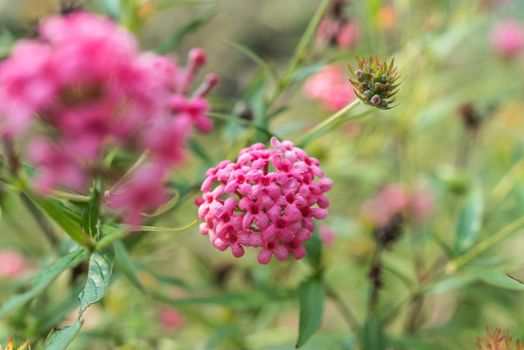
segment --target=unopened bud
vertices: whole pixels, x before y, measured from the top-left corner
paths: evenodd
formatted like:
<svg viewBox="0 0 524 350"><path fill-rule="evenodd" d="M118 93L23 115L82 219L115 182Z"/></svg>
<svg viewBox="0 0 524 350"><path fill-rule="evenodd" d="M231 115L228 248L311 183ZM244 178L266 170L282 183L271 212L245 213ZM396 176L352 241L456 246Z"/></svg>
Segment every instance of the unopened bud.
<svg viewBox="0 0 524 350"><path fill-rule="evenodd" d="M399 75L393 60L388 64L387 62L380 62L377 57L372 57L368 59L357 59L357 69L352 73L355 79L349 79L357 91L357 95L364 103L383 109L388 109L394 101L399 85L398 81Z"/></svg>

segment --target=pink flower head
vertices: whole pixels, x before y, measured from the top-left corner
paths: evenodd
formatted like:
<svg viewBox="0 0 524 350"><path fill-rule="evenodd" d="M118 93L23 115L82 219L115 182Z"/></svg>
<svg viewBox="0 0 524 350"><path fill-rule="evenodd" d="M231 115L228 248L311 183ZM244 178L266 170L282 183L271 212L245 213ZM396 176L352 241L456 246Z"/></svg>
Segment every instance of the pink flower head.
<svg viewBox="0 0 524 350"><path fill-rule="evenodd" d="M428 221L431 217L434 211L434 203L435 201L433 193L427 188L423 187L420 187L411 192L407 209L409 216L417 223L423 223Z"/></svg>
<svg viewBox="0 0 524 350"><path fill-rule="evenodd" d="M33 141L29 144L28 151L29 158L32 163L38 166L39 172L35 180L35 187L41 193L47 193L53 189L58 184L64 185L71 189L80 190L85 187L87 180L85 174L80 165L75 159L74 155L65 148L55 144L44 138L40 138Z"/></svg>
<svg viewBox="0 0 524 350"><path fill-rule="evenodd" d="M362 211L365 218L369 221L380 227L386 225L395 214L403 212L409 201L409 195L403 186L399 184L392 184L387 186L373 197L364 202Z"/></svg>
<svg viewBox="0 0 524 350"><path fill-rule="evenodd" d="M265 264L269 263L273 255L281 261L291 255L300 260L306 253L303 243L310 238L314 227L313 219L325 219L329 202L325 194L332 186L332 181L324 176L317 159L308 156L306 152L296 147L289 141L280 142L275 138L271 138L271 148L267 148L260 142L240 151L236 162L224 161L207 171L205 180L201 187L203 195L197 202L199 218L204 221L200 226L201 234L208 235L213 246L222 251L230 248L234 257L242 257L245 247L259 248L258 263Z"/></svg>
<svg viewBox="0 0 524 350"><path fill-rule="evenodd" d="M421 224L427 221L431 216L433 212L434 202L433 196L430 190L424 187L419 187L409 192L404 186L397 184L390 184L384 188L373 197L365 201L362 208L364 218L378 227L382 227L389 223L396 214L401 214L412 220L416 223Z"/></svg>
<svg viewBox="0 0 524 350"><path fill-rule="evenodd" d="M184 324L184 320L182 316L179 311L173 308L166 308L161 310L158 316L161 324L166 330L172 330L180 328Z"/></svg>
<svg viewBox="0 0 524 350"><path fill-rule="evenodd" d="M20 277L28 271L29 267L27 260L23 255L16 251L7 249L0 251L0 278L15 278Z"/></svg>
<svg viewBox="0 0 524 350"><path fill-rule="evenodd" d="M349 84L342 67L335 65L330 65L323 68L307 80L304 86L304 94L309 98L319 100L328 111L334 112L342 108L355 99L355 94L351 84Z"/></svg>
<svg viewBox="0 0 524 350"><path fill-rule="evenodd" d="M502 56L507 57L514 56L519 53L524 49L524 28L520 22L507 20L498 23L492 28L491 35L491 45L495 52Z"/></svg>
<svg viewBox="0 0 524 350"><path fill-rule="evenodd" d="M325 225L321 225L319 228L319 235L323 242L327 247L332 246L336 237L336 234L334 230L329 226Z"/></svg>
<svg viewBox="0 0 524 350"><path fill-rule="evenodd" d="M350 48L355 47L360 37L360 30L358 24L353 22L347 22L341 26L336 36L337 45L341 48Z"/></svg>
<svg viewBox="0 0 524 350"><path fill-rule="evenodd" d="M341 49L347 49L354 48L357 44L360 38L360 29L358 23L347 19L345 16L340 17L338 16L329 16L321 21L316 32L316 41L321 44L325 45L326 44L337 46Z"/></svg>
<svg viewBox="0 0 524 350"><path fill-rule="evenodd" d="M18 42L7 59L0 63L0 137L37 140L30 143L26 154L36 169L35 187L45 194L59 186L83 192L93 175L113 174L112 169L104 169L104 159L109 151L118 148L131 155L148 154L148 166L138 172L131 183L124 184L123 188L130 186L130 193L116 193L110 198L115 206L135 223L141 211L153 209L153 203L160 203L167 172L175 167L182 160L188 137L194 128L204 132L212 131L212 123L207 114L210 108L205 96L219 82L215 74L209 74L199 86L193 86L197 75L207 60L203 49L191 49L185 66L179 66L174 60L151 53L141 52L134 37L108 18L87 13L77 12L64 16L51 16L40 23L37 38ZM150 196L141 204L135 199L145 195L145 187L151 190ZM118 200L127 196L129 200Z"/></svg>

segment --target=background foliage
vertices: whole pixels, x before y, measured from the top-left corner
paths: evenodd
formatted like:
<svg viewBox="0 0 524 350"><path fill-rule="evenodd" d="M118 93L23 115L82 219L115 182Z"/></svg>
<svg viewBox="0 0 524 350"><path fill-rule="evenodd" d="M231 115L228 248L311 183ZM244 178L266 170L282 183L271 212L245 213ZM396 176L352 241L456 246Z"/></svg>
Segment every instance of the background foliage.
<svg viewBox="0 0 524 350"><path fill-rule="evenodd" d="M212 248L195 225L179 232L152 228L117 241L87 258L86 250L71 250L76 229L57 202L37 203L52 220L60 241L50 244L15 192L1 184L0 247L20 250L30 261L31 273L16 279L0 279L0 344L12 334L20 343L29 337L38 350L52 329L71 326L57 337L51 335L47 342L72 342L69 349L289 349L304 344L304 349L473 349L486 326L508 329L515 338L524 338L523 286L516 280L524 278L521 246L524 208L524 169L522 131L524 124L524 57L500 58L490 47L489 34L497 20L524 19L524 3L517 1L493 7L479 0L377 0L353 1L346 11L348 16L360 26L361 38L351 50L314 46L314 32L306 30L328 1L157 0L102 0L81 2L83 7L111 15L135 32L144 48L181 55L193 46L203 47L209 55L208 67L220 75L222 83L212 97L216 128L212 134L193 138L190 155L170 183L180 196L171 209L153 220L156 227L183 227L196 219L195 199L205 170L223 159L232 159L241 148L275 135L292 141L330 116L317 102L305 99L301 91L304 80L330 62L354 63L354 56L395 57L403 81L394 110L373 110L353 125L357 132L341 127L307 144L305 149L320 160L325 173L334 180L328 224L336 233L333 245L322 244L317 236L310 244L307 259L259 266L253 253L237 260ZM368 274L376 248L372 227L362 217L363 202L389 183L400 183L409 188L423 185L430 189L434 199L434 214L422 225L406 222L401 239L382 253L382 284L377 305L368 307L372 285ZM0 0L0 55L5 55L16 38L30 35L36 19L58 10L58 4L48 1L22 1ZM462 104L471 103L483 119L480 128L473 133L464 126L457 111ZM166 308L181 313L176 325L161 321ZM384 27L383 7L394 6L395 16L390 27ZM77 317L80 309L84 322L81 332ZM358 106L355 114L371 109L366 106Z"/></svg>

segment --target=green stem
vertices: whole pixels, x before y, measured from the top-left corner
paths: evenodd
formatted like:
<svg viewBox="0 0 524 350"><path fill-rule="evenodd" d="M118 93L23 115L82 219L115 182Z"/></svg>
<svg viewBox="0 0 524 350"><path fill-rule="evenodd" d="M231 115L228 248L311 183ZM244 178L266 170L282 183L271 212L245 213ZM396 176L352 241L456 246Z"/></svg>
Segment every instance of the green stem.
<svg viewBox="0 0 524 350"><path fill-rule="evenodd" d="M323 0L318 7L315 13L306 30L300 40L296 48L293 56L286 71L283 76L281 80L281 84L285 86L289 83L292 75L306 55L306 51L310 45L315 36L315 33L318 26L329 6L331 2L330 0Z"/></svg>
<svg viewBox="0 0 524 350"><path fill-rule="evenodd" d="M329 117L315 127L310 130L305 134L298 139L296 143L299 147L303 147L313 140L320 136L343 117L352 110L359 105L361 101L358 99L356 99ZM364 114L358 114L346 120L347 122L361 118Z"/></svg>
<svg viewBox="0 0 524 350"><path fill-rule="evenodd" d="M292 82L292 75L304 59L306 55L306 51L315 37L315 33L318 26L329 6L331 2L330 0L322 0L308 25L297 46L286 70L277 85L275 91L269 100L268 107L272 105L287 88Z"/></svg>

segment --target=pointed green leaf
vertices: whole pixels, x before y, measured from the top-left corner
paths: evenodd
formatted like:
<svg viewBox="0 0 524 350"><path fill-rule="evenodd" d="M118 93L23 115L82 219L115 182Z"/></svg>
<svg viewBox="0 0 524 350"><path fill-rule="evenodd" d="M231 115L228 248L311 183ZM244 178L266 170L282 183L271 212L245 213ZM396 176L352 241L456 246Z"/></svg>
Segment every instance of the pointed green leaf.
<svg viewBox="0 0 524 350"><path fill-rule="evenodd" d="M465 287L473 283L476 279L476 277L470 274L464 274L462 275L452 276L443 279L428 287L425 291L428 294L435 294L442 293L454 290Z"/></svg>
<svg viewBox="0 0 524 350"><path fill-rule="evenodd" d="M322 259L322 242L319 236L317 228L315 227L312 237L304 245L305 249L306 247L307 253L306 258L307 260L315 270L318 270L320 267Z"/></svg>
<svg viewBox="0 0 524 350"><path fill-rule="evenodd" d="M157 48L156 51L161 54L165 54L177 46L183 39L186 35L192 33L205 24L213 17L214 13L210 11L205 13L200 16L193 19L184 25L179 29L168 39Z"/></svg>
<svg viewBox="0 0 524 350"><path fill-rule="evenodd" d="M83 285L78 284L57 304L52 306L51 308L37 315L38 319L36 323L34 328L37 330L37 334L46 334L54 327L59 324L78 307L79 303L78 295L83 288Z"/></svg>
<svg viewBox="0 0 524 350"><path fill-rule="evenodd" d="M31 282L31 288L26 292L16 296L0 307L0 319L3 318L15 310L24 305L39 295L64 271L77 265L88 256L88 252L85 248L80 248L59 259L39 272L37 276L35 276Z"/></svg>
<svg viewBox="0 0 524 350"><path fill-rule="evenodd" d="M267 62L252 50L248 47L241 44L228 41L226 41L227 45L237 50L249 58L265 71L265 72L276 84L279 80L279 76L275 69Z"/></svg>
<svg viewBox="0 0 524 350"><path fill-rule="evenodd" d="M79 296L81 304L80 312L80 317L86 309L91 305L99 301L104 297L106 289L109 284L111 278L114 255L112 251L108 250L102 252L96 252L91 255L89 262L89 267L86 285L84 289Z"/></svg>
<svg viewBox="0 0 524 350"><path fill-rule="evenodd" d="M464 205L460 214L457 226L454 244L454 251L458 254L462 254L474 245L478 237L478 234L481 228L483 212L483 201L482 190L479 184L474 185L466 199Z"/></svg>
<svg viewBox="0 0 524 350"><path fill-rule="evenodd" d="M325 292L320 281L315 279L305 280L299 287L298 293L300 309L299 326L299 333L296 347L298 348L304 345L320 328L322 322Z"/></svg>
<svg viewBox="0 0 524 350"><path fill-rule="evenodd" d="M362 332L362 346L363 350L387 350L387 340L384 333L383 327L378 316L374 315L369 315L371 316L367 319Z"/></svg>
<svg viewBox="0 0 524 350"><path fill-rule="evenodd" d="M524 291L524 284L521 282L503 273L499 273L490 271L483 271L478 274L478 278L485 283L493 286L509 290Z"/></svg>
<svg viewBox="0 0 524 350"><path fill-rule="evenodd" d="M91 189L91 196L86 208L84 210L83 220L82 225L84 232L87 232L91 237L95 238L99 237L98 223L100 208L100 186L98 182L95 182Z"/></svg>
<svg viewBox="0 0 524 350"><path fill-rule="evenodd" d="M66 207L59 201L49 198L45 198L34 195L26 191L27 196L49 217L57 224L78 244L83 245L87 242L87 236L82 228L80 217Z"/></svg>
<svg viewBox="0 0 524 350"><path fill-rule="evenodd" d="M122 241L114 241L113 245L115 253L115 264L119 271L123 273L128 279L132 284L142 291L145 291L144 287L138 275L137 270L127 251L127 250Z"/></svg>
<svg viewBox="0 0 524 350"><path fill-rule="evenodd" d="M81 329L82 323L81 321L77 321L72 325L56 331L51 331L51 332L46 340L44 347L45 350L65 350L70 345Z"/></svg>

